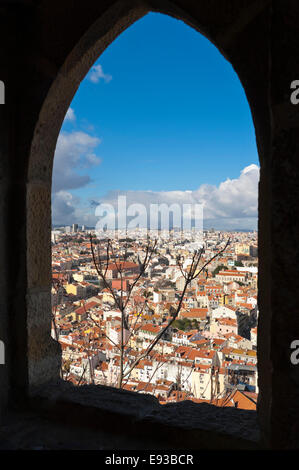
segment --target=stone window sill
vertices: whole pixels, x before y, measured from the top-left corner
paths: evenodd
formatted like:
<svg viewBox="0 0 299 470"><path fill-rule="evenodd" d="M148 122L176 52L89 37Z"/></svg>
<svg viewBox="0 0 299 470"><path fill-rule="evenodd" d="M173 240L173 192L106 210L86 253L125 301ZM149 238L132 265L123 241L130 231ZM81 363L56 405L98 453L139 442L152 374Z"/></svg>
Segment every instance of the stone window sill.
<svg viewBox="0 0 299 470"><path fill-rule="evenodd" d="M32 392L29 402L30 408L33 412L57 425L69 426L73 429L88 428L95 436L104 433L114 436L111 441L111 449L115 448L114 440L117 436L120 444L125 436L130 442L128 449L156 449L259 449L259 432L256 412L232 408L222 408L207 404L198 404L188 401L164 405L160 405L154 396L116 389L110 387L89 385L76 387L69 383L61 381L43 387Z"/></svg>

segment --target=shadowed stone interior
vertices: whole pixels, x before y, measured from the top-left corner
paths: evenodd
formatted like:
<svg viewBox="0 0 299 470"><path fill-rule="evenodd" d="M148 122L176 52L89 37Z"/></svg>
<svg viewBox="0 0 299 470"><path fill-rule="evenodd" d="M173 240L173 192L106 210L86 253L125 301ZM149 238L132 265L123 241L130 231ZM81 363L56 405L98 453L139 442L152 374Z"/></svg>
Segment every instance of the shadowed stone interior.
<svg viewBox="0 0 299 470"><path fill-rule="evenodd" d="M299 419L298 368L290 362L290 343L299 337L298 295L299 289L299 225L298 221L299 133L299 112L290 102L290 83L299 77L299 3L294 0L122 0L39 0L0 1L0 33L1 79L5 85L5 105L0 105L0 175L1 179L0 218L0 309L0 338L6 346L6 365L0 367L0 419L3 423L2 434L11 447L39 446L39 434L44 436L46 446L59 448L59 439L68 448L79 446L80 426L88 429L95 447L110 448L109 443L117 441L119 447L133 445L137 448L147 448L153 441L152 434L162 437L165 429L177 430L184 441L200 448L205 446L238 448L258 442L260 447L277 448L298 448ZM258 438L255 420L250 412L183 403L161 407L151 398L97 387L65 388L59 381L60 347L50 336L51 228L50 194L54 151L61 124L71 101L81 81L97 58L121 32L149 11L158 11L182 20L210 39L234 68L243 86L252 112L261 166L259 192L259 289L258 362L259 384L258 420L261 434ZM107 430L107 416L115 424L119 419L131 422L132 438L130 442L117 425ZM186 422L186 416L193 416L191 431ZM96 429L92 427L92 416L98 416ZM115 406L119 399L120 407L116 413ZM137 418L135 408L141 411Z"/></svg>
<svg viewBox="0 0 299 470"><path fill-rule="evenodd" d="M256 416L256 412L229 408L222 408L206 404L200 406L190 401L161 406L155 397L103 386L83 386L77 387L62 381L36 390L32 396L21 422L14 422L16 415L11 415L9 422L0 432L4 439L11 438L11 445L35 448L42 444L44 448L75 448L110 449L140 449L258 449L259 433ZM83 429L90 437L88 444L79 440ZM69 438L68 430L71 430L72 438ZM38 415L38 423L34 422Z"/></svg>

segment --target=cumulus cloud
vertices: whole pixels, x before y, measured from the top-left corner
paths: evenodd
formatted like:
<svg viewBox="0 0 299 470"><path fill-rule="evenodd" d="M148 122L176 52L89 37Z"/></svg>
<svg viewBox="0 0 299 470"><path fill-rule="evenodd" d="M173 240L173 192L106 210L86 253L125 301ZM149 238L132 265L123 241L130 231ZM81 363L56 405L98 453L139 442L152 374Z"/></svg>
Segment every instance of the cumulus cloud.
<svg viewBox="0 0 299 470"><path fill-rule="evenodd" d="M203 184L193 191L109 191L103 199L89 201L89 207L82 205L78 199L64 189L57 191L53 196L52 208L55 215L53 219L54 223L69 224L76 223L95 226L99 219L95 214L96 207L101 203L113 205L117 213L118 195L125 195L127 199L127 207L132 204L143 204L150 213L150 204L188 204L202 203L204 207L204 228L227 229L256 229L257 221L259 166L252 164L242 170L238 178L232 179L228 178L218 185Z"/></svg>
<svg viewBox="0 0 299 470"><path fill-rule="evenodd" d="M102 79L107 83L111 81L112 80L112 76L109 74L104 73L102 66L100 64L92 67L87 77L89 81L90 81L93 83L100 83L98 82Z"/></svg>
<svg viewBox="0 0 299 470"><path fill-rule="evenodd" d="M61 132L58 138L55 152L53 174L53 185L52 189L55 193L62 190L76 189L86 185L91 181L90 176L78 173L78 171L99 164L101 160L95 154L94 150L100 144L100 139L81 131L75 131L71 132Z"/></svg>
<svg viewBox="0 0 299 470"><path fill-rule="evenodd" d="M239 177L235 179L227 179L218 186L202 185L197 190L192 193L195 200L203 202L205 215L206 219L229 218L242 218L257 217L258 194L259 168L257 165L252 164L244 168L241 172Z"/></svg>
<svg viewBox="0 0 299 470"><path fill-rule="evenodd" d="M70 224L79 220L84 222L84 218L86 214L86 210L80 209L80 199L72 194L69 190L77 189L87 185L91 180L89 174L83 174L86 169L99 165L101 160L95 153L96 148L100 143L100 139L81 131L66 132L62 131L59 136L56 147L54 160L52 190L52 219L54 224ZM89 217L84 223L90 222ZM88 208L87 213L92 212Z"/></svg>
<svg viewBox="0 0 299 470"><path fill-rule="evenodd" d="M64 222L74 215L75 206L80 201L76 198L70 193L66 191L58 191L52 195L52 213L55 217L55 222L58 223Z"/></svg>
<svg viewBox="0 0 299 470"><path fill-rule="evenodd" d="M94 215L94 210L87 206L83 204L80 198L67 191L62 190L52 194L52 219L54 224L63 225L71 225L75 223L83 224L89 226L94 226L96 222L96 219Z"/></svg>
<svg viewBox="0 0 299 470"><path fill-rule="evenodd" d="M127 199L127 207L132 204L143 204L149 212L150 204L160 204L164 203L169 205L174 204L203 204L204 210L204 226L213 226L220 229L226 228L255 229L257 220L259 167L253 164L244 168L241 172L238 178L232 179L228 178L217 186L215 185L202 184L197 190L191 191L162 191L158 192L150 191L110 191L101 201L92 201L91 205L95 208L98 203L107 203L112 205L117 210L118 195L125 195Z"/></svg>
<svg viewBox="0 0 299 470"><path fill-rule="evenodd" d="M74 122L76 119L75 113L73 109L70 107L67 112L64 119L65 122Z"/></svg>

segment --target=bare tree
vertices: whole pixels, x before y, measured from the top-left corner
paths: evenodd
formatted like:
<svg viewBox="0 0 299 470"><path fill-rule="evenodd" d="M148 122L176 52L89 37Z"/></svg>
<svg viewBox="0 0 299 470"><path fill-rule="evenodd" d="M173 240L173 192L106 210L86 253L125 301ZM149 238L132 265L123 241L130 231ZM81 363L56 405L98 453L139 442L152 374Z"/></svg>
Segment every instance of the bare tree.
<svg viewBox="0 0 299 470"><path fill-rule="evenodd" d="M51 316L52 324L54 331L55 339L58 343L59 341L59 337L56 319L57 309L58 304L56 300L54 308L51 305ZM52 287L54 290L58 300L59 293L62 286L62 281L60 275L55 281L52 277ZM62 362L61 361L60 368L60 376L63 380L64 376L64 370Z"/></svg>
<svg viewBox="0 0 299 470"><path fill-rule="evenodd" d="M183 381L183 368L182 364L178 363L178 370L176 378L177 400L178 401L180 401L180 392L182 392L182 397L184 391L185 395L184 399L193 395L191 389L190 385L189 385L187 390L184 390L186 382L188 385L188 381L195 367L195 363L194 360L190 366L190 370L186 378Z"/></svg>
<svg viewBox="0 0 299 470"><path fill-rule="evenodd" d="M113 297L115 303L115 307L120 311L121 318L120 337L120 342L118 346L120 353L120 370L118 380L118 387L121 389L124 375L124 353L129 340L136 328L138 318L142 315L142 309L136 317L136 320L134 326L131 325L131 331L128 329L130 328L128 319L127 308L134 288L145 273L150 262L156 247L157 241L147 243L145 258L142 262L138 257L139 267L139 272L130 286L125 296L124 287L124 263L127 258L127 243L125 247L125 252L123 257L123 261L118 260L113 245L113 241L109 239L107 241L106 254L106 261L103 262L100 255L100 244L97 245L98 250L97 257L94 248L92 235L90 235L91 248L93 261L94 265L99 276L102 281L105 288L109 290ZM113 258L120 280L120 295L117 296L106 277L109 265L112 258ZM129 336L126 340L124 336L124 331L129 332Z"/></svg>
<svg viewBox="0 0 299 470"><path fill-rule="evenodd" d="M169 311L170 317L166 325L162 328L144 351L140 353L136 359L125 368L124 363L125 355L129 340L136 330L138 321L142 316L148 298L145 298L144 305L136 315L135 322L129 323L129 317L127 310L134 289L145 274L148 267L156 250L157 244L157 240L152 241L148 238L143 262L138 255L139 272L125 293L124 284L125 262L127 258L127 246L125 246L124 252L122 259L118 258L111 239L107 239L106 243L105 254L105 262L101 253L101 243L97 243L97 253L95 248L92 235L90 233L90 243L93 262L99 277L102 281L103 285L111 294L114 300L115 306L119 311L121 320L120 335L120 340L118 345L116 345L120 352L120 367L117 384L118 388L122 388L124 379L128 382L130 376L135 367L147 356L164 336L178 316L181 310L186 291L191 282L195 279L205 270L206 266L224 252L230 243L230 239L226 242L225 246L201 265L202 257L204 253L204 248L195 251L193 255L191 264L188 270L184 271L179 257L176 261L185 280L184 286L176 306L171 306ZM120 280L120 293L116 293L107 279L107 274L110 262L113 260ZM125 339L124 331L126 331L128 337Z"/></svg>

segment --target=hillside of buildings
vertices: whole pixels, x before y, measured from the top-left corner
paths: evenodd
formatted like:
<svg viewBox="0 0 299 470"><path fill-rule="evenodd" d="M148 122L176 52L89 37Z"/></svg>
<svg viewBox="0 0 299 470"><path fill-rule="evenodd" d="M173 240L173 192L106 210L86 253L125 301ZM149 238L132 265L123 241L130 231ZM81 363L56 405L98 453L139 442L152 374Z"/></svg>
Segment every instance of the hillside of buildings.
<svg viewBox="0 0 299 470"><path fill-rule="evenodd" d="M256 409L258 391L256 346L258 313L257 300L257 232L224 232L209 230L200 235L195 232L183 236L174 232L168 239L159 234L156 248L145 275L138 280L128 299L123 335L126 344L124 358L124 370L129 369L136 359L147 350L151 343L170 319L172 310L178 303L184 287L184 273L189 271L195 246L204 246L202 263L211 258L231 238L230 246L205 268L203 272L188 285L178 316L154 348L136 366L123 382L123 388L141 393L153 394L161 404L185 400L249 409ZM120 363L121 315L115 304L115 297L128 295L140 268L140 260L145 256L147 240L146 231L138 230L127 233L119 233L116 242L115 258L107 262L106 277L110 289L106 288L94 265L88 233L74 225L72 230L61 228L52 231L52 310L53 314L52 335L61 345L63 358L61 372L64 379L78 385L89 383L117 386ZM98 243L98 253L104 263L106 254L104 244ZM120 262L122 267L122 277L117 269ZM179 256L181 260L181 269L177 262Z"/></svg>

